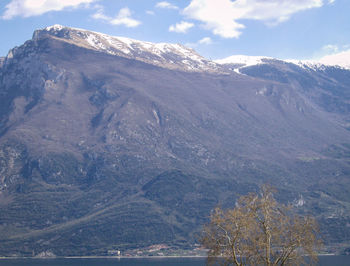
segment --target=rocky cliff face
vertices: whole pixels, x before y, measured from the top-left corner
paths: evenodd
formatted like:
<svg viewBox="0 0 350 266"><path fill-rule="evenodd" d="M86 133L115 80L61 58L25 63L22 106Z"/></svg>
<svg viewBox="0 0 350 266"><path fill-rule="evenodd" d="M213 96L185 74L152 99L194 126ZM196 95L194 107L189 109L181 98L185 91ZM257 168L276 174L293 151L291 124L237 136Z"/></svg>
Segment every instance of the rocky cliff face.
<svg viewBox="0 0 350 266"><path fill-rule="evenodd" d="M265 64L251 65L234 72L232 66L209 61L181 45L148 43L55 25L35 32L33 38L10 52L0 69L0 233L0 254L5 255L30 255L50 251L57 255L102 255L111 249L123 249L162 243L179 246L187 246L193 244L202 225L215 205L232 206L237 196L258 188L261 183L273 183L280 191L279 200L295 203L301 213L311 212L320 219L327 243L341 243L343 235L348 236L350 175L349 87L350 71L338 68L312 69L281 61L269 59Z"/></svg>

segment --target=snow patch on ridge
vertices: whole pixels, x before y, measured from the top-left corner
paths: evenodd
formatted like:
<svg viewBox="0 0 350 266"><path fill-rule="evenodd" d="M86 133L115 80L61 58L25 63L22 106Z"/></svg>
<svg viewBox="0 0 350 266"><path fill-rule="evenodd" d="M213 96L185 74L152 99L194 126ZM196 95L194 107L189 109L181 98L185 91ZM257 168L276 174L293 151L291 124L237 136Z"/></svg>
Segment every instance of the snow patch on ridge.
<svg viewBox="0 0 350 266"><path fill-rule="evenodd" d="M240 72L240 69L251 66L266 64L265 60L269 60L274 59L270 57L258 56L254 56L238 55L234 55L223 59L216 60L213 62L215 62L222 65L234 65L232 69L231 67L230 69L239 74L244 74Z"/></svg>
<svg viewBox="0 0 350 266"><path fill-rule="evenodd" d="M215 60L216 63L223 64L239 64L244 65L244 67L261 64L262 64L266 63L262 60L267 59L272 59L274 58L259 56L254 56L238 55L234 55L223 59Z"/></svg>
<svg viewBox="0 0 350 266"><path fill-rule="evenodd" d="M313 60L297 60L290 59L286 60L283 60L286 62L295 64L304 69L316 71L323 71L330 67L341 68L341 69L350 70L350 60L348 65L346 65L346 60L341 64L334 63L328 62L321 60L317 61Z"/></svg>
<svg viewBox="0 0 350 266"><path fill-rule="evenodd" d="M302 60L288 59L283 61L294 64L304 69L310 69L315 71L320 70L324 70L327 66L319 62L311 60Z"/></svg>
<svg viewBox="0 0 350 266"><path fill-rule="evenodd" d="M50 26L45 28L45 30L50 31L59 31L65 28L64 27L64 26L57 24Z"/></svg>

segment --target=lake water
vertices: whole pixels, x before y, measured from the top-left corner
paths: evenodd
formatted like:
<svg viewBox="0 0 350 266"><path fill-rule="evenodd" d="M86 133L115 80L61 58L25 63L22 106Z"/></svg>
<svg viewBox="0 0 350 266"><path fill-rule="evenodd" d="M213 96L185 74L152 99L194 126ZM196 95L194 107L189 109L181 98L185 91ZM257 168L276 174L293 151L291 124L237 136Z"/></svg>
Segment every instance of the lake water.
<svg viewBox="0 0 350 266"><path fill-rule="evenodd" d="M0 260L0 266L181 266L205 266L205 258L149 258L127 259L121 258L123 259L3 259ZM319 260L319 266L350 266L350 256L321 256Z"/></svg>

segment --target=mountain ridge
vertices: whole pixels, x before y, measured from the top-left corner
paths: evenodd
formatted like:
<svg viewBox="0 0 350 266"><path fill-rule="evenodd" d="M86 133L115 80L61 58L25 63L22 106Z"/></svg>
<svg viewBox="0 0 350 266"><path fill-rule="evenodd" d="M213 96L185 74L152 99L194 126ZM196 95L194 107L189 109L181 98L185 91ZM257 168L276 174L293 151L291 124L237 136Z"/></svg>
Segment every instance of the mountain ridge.
<svg viewBox="0 0 350 266"><path fill-rule="evenodd" d="M218 71L219 67L215 63L208 60L198 54L192 49L179 44L161 43L154 43L136 40L124 37L110 36L102 33L84 30L76 28L71 28L59 25L55 25L39 30L35 31L33 35L33 41L49 35L59 38L66 41L71 41L75 44L98 51L143 61L152 64L165 67L172 69L176 68L188 71Z"/></svg>
<svg viewBox="0 0 350 266"><path fill-rule="evenodd" d="M32 41L46 36L44 35L50 35L86 48L115 55L136 59L148 63L172 69L182 69L186 71L205 71L223 73L227 73L227 67L222 67L226 65L236 65L236 68L228 68L239 74L243 74L238 69L264 63L264 61L273 60L296 64L298 66L312 69L330 67L338 67L349 70L349 66L345 64L337 58L335 63L331 60L311 61L313 60L298 60L292 59L286 60L264 56L233 55L222 59L210 60L205 58L192 49L180 44L162 43L153 43L145 41L141 41L125 37L112 36L102 33L78 28L68 27L57 24L34 31ZM11 50L5 58L0 60L0 64L3 64L6 58L10 56L16 48Z"/></svg>

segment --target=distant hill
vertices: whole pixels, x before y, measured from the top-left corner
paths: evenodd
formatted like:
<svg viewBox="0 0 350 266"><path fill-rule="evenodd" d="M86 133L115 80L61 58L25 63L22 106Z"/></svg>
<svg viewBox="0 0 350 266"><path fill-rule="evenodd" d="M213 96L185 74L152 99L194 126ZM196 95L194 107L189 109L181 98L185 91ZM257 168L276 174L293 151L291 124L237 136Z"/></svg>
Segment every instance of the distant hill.
<svg viewBox="0 0 350 266"><path fill-rule="evenodd" d="M47 251L59 256L86 255L107 255L108 250L122 250L159 244L165 244L177 248L191 248L213 208L218 205L225 207L233 206L240 195L257 190L262 183L270 183L278 189L277 200L294 204L300 213L311 213L318 218L326 245L341 247L350 246L350 121L350 70L336 66L297 64L263 57L258 63L247 65L243 62L213 62L202 57L193 50L177 44L155 44L56 25L35 32L32 39L10 51L0 64L0 256L33 256Z"/></svg>

